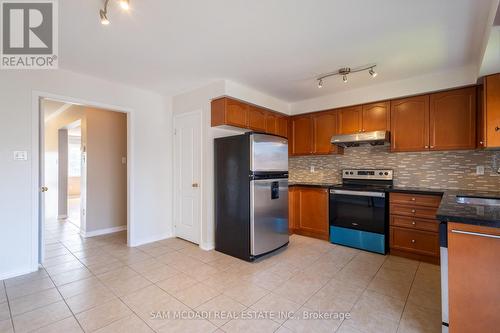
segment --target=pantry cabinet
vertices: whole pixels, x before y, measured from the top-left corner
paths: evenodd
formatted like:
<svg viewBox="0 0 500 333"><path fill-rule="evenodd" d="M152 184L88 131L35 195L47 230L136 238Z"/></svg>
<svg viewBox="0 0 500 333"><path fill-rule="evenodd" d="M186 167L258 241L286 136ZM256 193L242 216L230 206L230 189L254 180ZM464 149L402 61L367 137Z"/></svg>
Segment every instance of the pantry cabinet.
<svg viewBox="0 0 500 333"><path fill-rule="evenodd" d="M320 187L294 186L289 188L289 228L295 233L302 235L321 239L328 240L329 236L328 205L328 189Z"/></svg>
<svg viewBox="0 0 500 333"><path fill-rule="evenodd" d="M421 151L429 149L429 95L418 96L394 100L391 101L391 151L395 152L410 151Z"/></svg>

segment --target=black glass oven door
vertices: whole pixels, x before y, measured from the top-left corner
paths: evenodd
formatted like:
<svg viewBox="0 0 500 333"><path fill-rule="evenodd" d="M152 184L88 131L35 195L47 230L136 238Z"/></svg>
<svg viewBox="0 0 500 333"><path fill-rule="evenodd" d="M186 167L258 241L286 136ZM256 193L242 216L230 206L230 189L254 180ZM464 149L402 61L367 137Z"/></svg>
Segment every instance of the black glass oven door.
<svg viewBox="0 0 500 333"><path fill-rule="evenodd" d="M363 192L359 192L356 194L350 194L349 191L336 191L332 190L330 193L330 225L347 228L383 234L385 233L385 213L386 201L385 194L376 192L375 193Z"/></svg>

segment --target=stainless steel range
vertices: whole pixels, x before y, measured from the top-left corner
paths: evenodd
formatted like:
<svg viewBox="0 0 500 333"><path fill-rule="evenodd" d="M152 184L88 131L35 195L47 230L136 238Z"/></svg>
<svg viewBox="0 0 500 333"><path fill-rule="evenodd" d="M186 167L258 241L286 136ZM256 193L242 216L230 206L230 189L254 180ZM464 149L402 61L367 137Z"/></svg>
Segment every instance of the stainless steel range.
<svg viewBox="0 0 500 333"><path fill-rule="evenodd" d="M342 171L342 184L336 185L330 189L329 208L330 234L330 241L334 243L384 254L388 251L388 216L387 191L393 184L393 170L387 169L349 169Z"/></svg>

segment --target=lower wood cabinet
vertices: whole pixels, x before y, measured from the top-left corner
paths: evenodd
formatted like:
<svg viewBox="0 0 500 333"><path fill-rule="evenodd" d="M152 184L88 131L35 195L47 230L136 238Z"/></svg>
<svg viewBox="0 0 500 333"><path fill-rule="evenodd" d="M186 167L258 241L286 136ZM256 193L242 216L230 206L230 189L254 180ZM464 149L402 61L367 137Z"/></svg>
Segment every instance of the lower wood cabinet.
<svg viewBox="0 0 500 333"><path fill-rule="evenodd" d="M449 324L450 332L456 333L469 332L498 332L500 324L500 229L457 223L448 223L448 281L449 303Z"/></svg>
<svg viewBox="0 0 500 333"><path fill-rule="evenodd" d="M436 218L436 213L442 197L438 195L427 195L407 193L390 193L389 199L390 203L390 254L396 255L438 264L440 260L439 237L439 222Z"/></svg>
<svg viewBox="0 0 500 333"><path fill-rule="evenodd" d="M290 232L302 235L321 239L328 240L329 236L328 205L328 188L298 186L294 186L289 188L289 226Z"/></svg>

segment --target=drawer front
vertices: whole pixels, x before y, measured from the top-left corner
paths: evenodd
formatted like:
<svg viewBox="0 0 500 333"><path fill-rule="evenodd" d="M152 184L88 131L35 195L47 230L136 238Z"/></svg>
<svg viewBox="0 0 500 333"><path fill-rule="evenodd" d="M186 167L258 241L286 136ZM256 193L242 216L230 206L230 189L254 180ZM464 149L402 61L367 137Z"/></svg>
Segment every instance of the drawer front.
<svg viewBox="0 0 500 333"><path fill-rule="evenodd" d="M391 215L390 219L390 223L392 226L396 226L408 228L412 229L428 231L435 232L439 232L439 221L435 220L431 220L415 218L405 217L395 215Z"/></svg>
<svg viewBox="0 0 500 333"><path fill-rule="evenodd" d="M408 194L404 193L390 193L390 203L396 203L408 205L414 205L434 207L439 207L441 200L441 196L431 195Z"/></svg>
<svg viewBox="0 0 500 333"><path fill-rule="evenodd" d="M417 217L427 219L436 219L437 207L433 207L411 206L406 206L394 204L390 204L390 214L392 214L413 217Z"/></svg>
<svg viewBox="0 0 500 333"><path fill-rule="evenodd" d="M391 248L403 250L425 255L439 256L439 235L436 233L428 232L396 227L390 227L390 234Z"/></svg>

